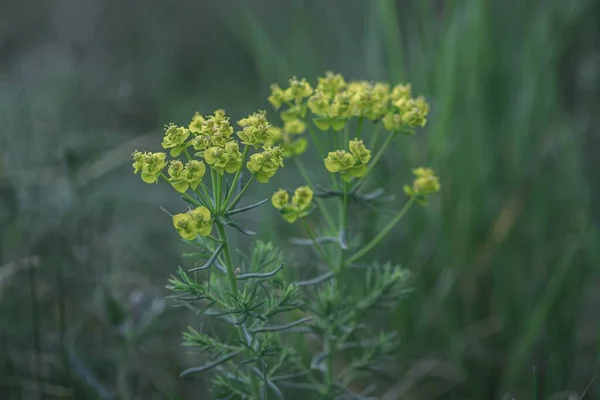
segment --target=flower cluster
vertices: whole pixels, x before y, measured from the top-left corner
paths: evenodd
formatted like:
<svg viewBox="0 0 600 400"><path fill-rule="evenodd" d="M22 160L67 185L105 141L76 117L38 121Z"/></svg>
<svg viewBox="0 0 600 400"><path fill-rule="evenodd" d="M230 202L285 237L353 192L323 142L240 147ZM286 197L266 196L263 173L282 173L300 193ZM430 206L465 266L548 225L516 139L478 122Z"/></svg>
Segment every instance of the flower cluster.
<svg viewBox="0 0 600 400"><path fill-rule="evenodd" d="M412 197L416 196L421 197L438 192L441 187L439 180L432 169L420 167L413 170L413 174L416 176L412 186L406 185L404 187L404 191L407 196Z"/></svg>
<svg viewBox="0 0 600 400"><path fill-rule="evenodd" d="M305 217L310 213L313 197L314 195L312 190L307 186L301 186L296 189L290 203L289 195L287 191L283 189L280 189L274 193L271 199L272 205L279 210L282 216L287 222L292 223L301 218Z"/></svg>
<svg viewBox="0 0 600 400"><path fill-rule="evenodd" d="M268 182L270 178L274 176L278 169L283 166L283 161L282 152L280 147L275 147L265 146L262 152L253 154L247 164L247 168L251 171L259 182L264 183Z"/></svg>
<svg viewBox="0 0 600 400"><path fill-rule="evenodd" d="M140 152L136 150L133 154L134 164L133 162L134 174L140 172L141 178L145 183L155 183L166 165L166 154L164 153Z"/></svg>
<svg viewBox="0 0 600 400"><path fill-rule="evenodd" d="M194 191L199 185L206 172L206 165L201 161L195 160L191 160L184 165L180 160L173 160L169 162L168 173L168 180L176 191L183 193L187 191L191 187Z"/></svg>
<svg viewBox="0 0 600 400"><path fill-rule="evenodd" d="M429 107L423 97L411 98L411 86L399 84L392 88L385 82L353 81L347 82L342 75L328 72L322 77L318 78L318 82L314 91L306 80L291 79L289 88L283 89L277 84L272 85L269 101L276 109L280 109L284 104L290 107L281 112L282 119L299 118L304 118L307 107L312 114L312 118L317 128L323 131L341 131L350 118L357 117L373 121L383 120L386 129L392 131L399 131L408 128L422 127L426 124Z"/></svg>
<svg viewBox="0 0 600 400"><path fill-rule="evenodd" d="M195 239L197 235L204 236L209 236L212 230L212 220L210 211L203 205L185 213L173 215L172 219L174 227L181 237L186 240L191 240Z"/></svg>
<svg viewBox="0 0 600 400"><path fill-rule="evenodd" d="M335 173L339 173L342 180L348 182L354 178L362 177L366 174L368 163L371 157L371 151L367 149L362 140L355 139L349 142L349 152L343 150L339 150L329 153L327 157L324 161L326 169L330 172Z"/></svg>

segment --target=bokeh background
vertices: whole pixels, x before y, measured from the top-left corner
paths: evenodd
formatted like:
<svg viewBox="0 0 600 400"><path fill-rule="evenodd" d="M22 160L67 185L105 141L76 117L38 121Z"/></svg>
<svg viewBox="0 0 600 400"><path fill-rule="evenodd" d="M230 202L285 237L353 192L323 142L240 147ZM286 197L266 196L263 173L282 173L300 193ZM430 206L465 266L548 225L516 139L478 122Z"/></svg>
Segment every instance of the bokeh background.
<svg viewBox="0 0 600 400"><path fill-rule="evenodd" d="M182 203L167 187L146 185L130 172L133 149L157 150L164 123L186 123L194 112L225 108L235 119L267 105L269 85L295 75L313 80L327 70L342 72L347 78L407 82L431 101L430 124L413 140L398 141L378 170L377 179L390 192L399 193L413 166L428 163L440 173L444 189L427 210L413 211L373 257L401 263L412 271L414 291L389 318L403 339L401 366L387 393L387 399L559 399L600 398L598 351L600 312L600 167L600 3L592 0L256 0L252 1L150 0L0 0L0 399L210 399L204 379L181 380L179 371L199 361L180 347L180 333L187 324L199 324L193 315L164 302L166 280L180 262L181 246L159 206L176 209ZM246 225L258 231L261 238L287 248L277 232L294 233L295 227L285 226L267 206L253 213ZM381 227L386 215L357 210L357 227L367 236ZM250 201L264 198L276 186L297 178L291 168L271 184L253 190Z"/></svg>

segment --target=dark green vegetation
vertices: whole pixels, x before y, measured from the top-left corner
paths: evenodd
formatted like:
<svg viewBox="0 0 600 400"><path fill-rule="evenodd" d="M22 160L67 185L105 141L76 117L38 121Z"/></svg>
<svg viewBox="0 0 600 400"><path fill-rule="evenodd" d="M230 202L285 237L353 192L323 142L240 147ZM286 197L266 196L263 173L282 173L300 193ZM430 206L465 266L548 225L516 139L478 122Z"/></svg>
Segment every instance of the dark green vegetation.
<svg viewBox="0 0 600 400"><path fill-rule="evenodd" d="M430 123L417 140L395 142L397 154L379 167L380 182L391 192L400 194L414 164L429 164L441 175L442 191L426 210L412 212L383 251L370 257L402 263L414 272L414 291L392 318L404 341L404 356L387 398L427 399L566 398L571 394L600 397L600 382L593 381L598 371L600 260L599 170L596 159L600 146L600 6L593 0L331 1L175 2L13 0L2 4L0 19L0 235L0 397L4 399L69 398L198 399L206 389L202 381L180 380L181 369L201 363L180 347L180 332L190 323L199 324L189 312L164 306L165 282L180 261L181 245L160 207L182 206L168 188L148 187L131 174L131 151L158 143L165 120L183 124L195 110L207 113L224 106L235 119L266 105L270 83L296 75L313 79L329 68L353 79L408 81L431 102ZM282 230L295 233L267 206L245 222L265 240L277 240ZM385 216L357 212L369 237L384 223ZM289 167L261 193L253 193L258 201L293 178ZM295 262L307 261L299 251Z"/></svg>

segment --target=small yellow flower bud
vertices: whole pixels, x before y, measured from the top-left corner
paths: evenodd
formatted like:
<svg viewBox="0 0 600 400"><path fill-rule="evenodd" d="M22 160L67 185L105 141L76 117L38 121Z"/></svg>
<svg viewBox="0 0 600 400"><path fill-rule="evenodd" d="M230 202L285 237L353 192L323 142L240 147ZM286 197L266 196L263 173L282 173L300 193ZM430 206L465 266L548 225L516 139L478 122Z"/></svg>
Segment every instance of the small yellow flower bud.
<svg viewBox="0 0 600 400"><path fill-rule="evenodd" d="M329 100L323 92L319 90L317 90L314 95L311 96L308 101L307 104L312 113L318 116L324 117L328 115L330 105Z"/></svg>
<svg viewBox="0 0 600 400"><path fill-rule="evenodd" d="M288 192L283 189L280 189L274 193L271 199L272 204L274 208L279 209L280 209L286 205L287 205L289 201L289 197Z"/></svg>

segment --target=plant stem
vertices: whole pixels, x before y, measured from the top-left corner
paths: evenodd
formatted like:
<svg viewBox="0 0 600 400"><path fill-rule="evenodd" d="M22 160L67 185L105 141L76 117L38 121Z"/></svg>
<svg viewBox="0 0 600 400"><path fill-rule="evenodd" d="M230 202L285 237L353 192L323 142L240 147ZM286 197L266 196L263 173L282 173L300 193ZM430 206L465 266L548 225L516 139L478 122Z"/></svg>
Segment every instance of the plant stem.
<svg viewBox="0 0 600 400"><path fill-rule="evenodd" d="M224 227L221 223L216 222L219 238L223 244L224 261L230 288L232 294L237 295L238 292L237 287L237 279L230 248L231 246ZM250 379L254 398L260 399L260 388L256 379L256 376L250 372ZM238 330L241 339L245 340L244 334L242 331L242 326Z"/></svg>
<svg viewBox="0 0 600 400"><path fill-rule="evenodd" d="M237 278L235 273L235 269L233 264L233 260L231 255L230 244L223 225L218 222L216 224L218 232L219 239L224 246L223 250L225 265L227 272L227 276L229 281L230 289L233 294L237 294Z"/></svg>
<svg viewBox="0 0 600 400"><path fill-rule="evenodd" d="M348 197L349 185L347 182L343 182L343 196L341 200L341 203L339 219L339 236L345 238L347 221ZM341 272L344 266L344 250L340 244L338 271L337 272Z"/></svg>
<svg viewBox="0 0 600 400"><path fill-rule="evenodd" d="M331 397L333 391L334 379L334 368L333 364L334 358L334 344L331 338L331 333L329 329L326 332L325 346L325 350L328 354L327 361L327 371L326 378L327 398Z"/></svg>
<svg viewBox="0 0 600 400"><path fill-rule="evenodd" d="M227 194L225 200L223 204L223 209L227 209L225 208L228 207L228 203L235 190L239 178L246 158L249 150L249 146L245 145L242 155L242 161L240 165L240 167L236 172L235 174L228 193Z"/></svg>
<svg viewBox="0 0 600 400"><path fill-rule="evenodd" d="M250 179L248 180L244 186L236 196L226 208L223 214L227 214L237 203L243 194L247 189L251 183L254 179L254 175L251 175Z"/></svg>
<svg viewBox="0 0 600 400"><path fill-rule="evenodd" d="M353 191L360 187L364 182L370 173L381 159L385 151L389 146L393 140L397 135L397 133L391 133L386 140L375 156L369 164L366 172L364 176L359 179L353 187L352 191Z"/></svg>
<svg viewBox="0 0 600 400"><path fill-rule="evenodd" d="M373 149L375 148L379 138L380 130L380 124L377 124L375 128L371 142L369 145L369 148Z"/></svg>
<svg viewBox="0 0 600 400"><path fill-rule="evenodd" d="M331 267L331 263L329 260L329 258L324 250L316 238L313 231L307 226L306 222L302 219L300 219L301 224L304 229L310 238L317 250L326 262L327 263L329 267Z"/></svg>
<svg viewBox="0 0 600 400"><path fill-rule="evenodd" d="M401 219L411 207L415 201L414 197L411 197L389 223L365 246L351 256L346 260L346 264L349 264L355 262L366 254L382 240L385 236Z"/></svg>
<svg viewBox="0 0 600 400"><path fill-rule="evenodd" d="M364 120L364 117L359 117L357 127L356 138L360 138L363 124Z"/></svg>
<svg viewBox="0 0 600 400"><path fill-rule="evenodd" d="M331 230L335 230L335 223L332 217L321 198L315 198L315 200L328 225ZM300 173L306 182L311 188L315 189L315 186L310 177L307 170L302 162L298 157L294 157L294 161Z"/></svg>
<svg viewBox="0 0 600 400"><path fill-rule="evenodd" d="M308 128L309 133L317 151L320 158L323 159L327 156L326 155L321 145L313 128L309 121L305 121L306 125Z"/></svg>

